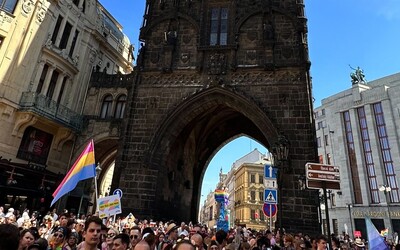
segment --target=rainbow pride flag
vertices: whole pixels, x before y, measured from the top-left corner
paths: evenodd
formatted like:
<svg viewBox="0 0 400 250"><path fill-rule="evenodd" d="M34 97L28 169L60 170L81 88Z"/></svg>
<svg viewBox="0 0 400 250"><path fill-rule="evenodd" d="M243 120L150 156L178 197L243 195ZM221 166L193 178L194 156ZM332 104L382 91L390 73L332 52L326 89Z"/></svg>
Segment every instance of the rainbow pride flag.
<svg viewBox="0 0 400 250"><path fill-rule="evenodd" d="M223 190L216 189L214 193L214 197L217 202L224 202L226 192Z"/></svg>
<svg viewBox="0 0 400 250"><path fill-rule="evenodd" d="M52 196L54 197L53 201L51 202L51 206L59 199L67 193L71 191L75 188L79 181L94 177L96 176L95 168L96 168L94 152L94 144L92 139L73 165L72 167L66 175L63 180L55 191Z"/></svg>
<svg viewBox="0 0 400 250"><path fill-rule="evenodd" d="M380 233L382 237L383 235L384 237L389 235L388 234L389 229L387 228L382 230L381 231Z"/></svg>

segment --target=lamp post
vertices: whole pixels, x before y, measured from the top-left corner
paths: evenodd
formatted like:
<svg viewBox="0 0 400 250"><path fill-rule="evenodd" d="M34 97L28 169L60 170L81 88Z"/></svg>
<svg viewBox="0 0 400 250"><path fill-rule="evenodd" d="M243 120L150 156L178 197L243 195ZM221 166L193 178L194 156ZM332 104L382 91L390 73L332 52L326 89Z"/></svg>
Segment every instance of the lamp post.
<svg viewBox="0 0 400 250"><path fill-rule="evenodd" d="M393 229L391 217L389 206L390 200L388 197L389 192L391 192L391 187L387 185L382 185L379 187L379 191L384 192L385 197L387 206L389 222L390 229L389 230L392 236L394 234Z"/></svg>
<svg viewBox="0 0 400 250"><path fill-rule="evenodd" d="M354 233L353 226L353 221L351 212L352 204L350 203L345 204L347 205L349 213L350 223L350 227L352 238L354 238L353 231Z"/></svg>
<svg viewBox="0 0 400 250"><path fill-rule="evenodd" d="M278 209L277 218L279 225L279 230L282 230L282 223L283 213L282 209L283 205L282 197L283 175L285 171L286 164L285 164L288 159L289 153L289 146L290 144L288 140L285 136L281 134L278 138L277 142L272 146L272 150L271 165L278 170L277 174L278 180Z"/></svg>

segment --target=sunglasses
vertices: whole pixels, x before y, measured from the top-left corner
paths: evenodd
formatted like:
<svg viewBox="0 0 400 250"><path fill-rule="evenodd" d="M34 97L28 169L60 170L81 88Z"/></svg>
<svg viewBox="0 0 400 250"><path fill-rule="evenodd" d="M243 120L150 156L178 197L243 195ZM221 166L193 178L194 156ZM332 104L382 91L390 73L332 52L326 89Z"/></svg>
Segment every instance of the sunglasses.
<svg viewBox="0 0 400 250"><path fill-rule="evenodd" d="M111 238L116 236L115 235L114 233L109 233L111 234L107 234L107 238Z"/></svg>
<svg viewBox="0 0 400 250"><path fill-rule="evenodd" d="M130 235L130 239L136 239L140 236L137 235Z"/></svg>
<svg viewBox="0 0 400 250"><path fill-rule="evenodd" d="M65 236L62 234L56 233L52 235L55 237L62 238Z"/></svg>

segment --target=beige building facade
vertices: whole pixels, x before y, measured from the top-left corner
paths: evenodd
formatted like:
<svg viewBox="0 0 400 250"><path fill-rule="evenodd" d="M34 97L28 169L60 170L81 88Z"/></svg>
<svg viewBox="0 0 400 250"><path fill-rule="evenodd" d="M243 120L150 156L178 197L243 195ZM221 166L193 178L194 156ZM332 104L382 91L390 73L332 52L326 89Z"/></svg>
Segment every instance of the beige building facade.
<svg viewBox="0 0 400 250"><path fill-rule="evenodd" d="M97 104L90 103L91 107L85 106L88 96L89 82L93 71L113 74L117 73L126 74L132 71L133 49L127 37L123 34L121 26L103 7L97 0L61 0L57 1L37 0L7 0L1 2L0 9L0 123L2 128L0 132L0 162L3 173L0 180L1 197L0 204L23 207L28 203L35 207L48 205L51 200L51 193L83 148L91 135L81 136L83 130L87 131L84 116L89 114L83 110L90 110L90 115L100 115L100 109L93 107L101 106L102 100ZM37 185L39 190L29 190Z"/></svg>

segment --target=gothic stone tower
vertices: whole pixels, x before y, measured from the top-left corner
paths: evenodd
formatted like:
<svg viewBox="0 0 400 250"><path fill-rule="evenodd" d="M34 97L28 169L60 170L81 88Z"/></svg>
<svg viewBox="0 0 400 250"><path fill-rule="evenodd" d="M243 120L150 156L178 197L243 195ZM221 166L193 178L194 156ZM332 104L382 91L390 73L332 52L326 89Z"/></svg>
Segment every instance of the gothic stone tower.
<svg viewBox="0 0 400 250"><path fill-rule="evenodd" d="M197 221L201 185L204 173L212 157L223 145L241 135L247 135L271 149L282 133L290 142L288 167L281 186L282 204L282 224L288 231L319 232L316 191L299 189L298 180L305 175L305 163L316 160L315 138L308 53L306 21L303 0L147 0L143 24L140 35L142 46L139 53L136 79L131 90L125 128L117 159L112 188L120 187L125 192L122 200L124 211L132 211L138 218L173 219L180 221Z"/></svg>

